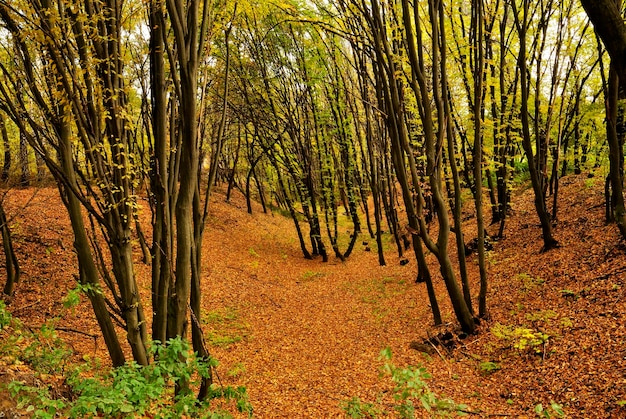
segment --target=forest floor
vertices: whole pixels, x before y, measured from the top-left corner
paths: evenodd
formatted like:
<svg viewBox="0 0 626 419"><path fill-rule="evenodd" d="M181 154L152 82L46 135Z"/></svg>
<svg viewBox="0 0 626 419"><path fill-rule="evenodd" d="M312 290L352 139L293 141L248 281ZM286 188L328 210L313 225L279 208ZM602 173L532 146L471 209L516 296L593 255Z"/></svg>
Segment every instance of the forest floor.
<svg viewBox="0 0 626 419"><path fill-rule="evenodd" d="M205 239L203 289L203 325L214 356L221 362L217 370L221 383L246 386L256 418L315 418L344 417L343 404L356 397L385 411L381 416L392 416L394 384L389 376L381 375L380 351L389 346L396 367L424 366L433 377L427 383L436 394L466 404L475 417L537 418L536 407L558 403L570 418L626 418L626 248L615 226L604 224L603 177L567 176L561 180L559 220L554 233L561 247L541 254L542 240L530 189L518 188L514 193L504 239L494 243L487 255L489 281L488 318L480 323L477 334L460 340L447 295L433 257L429 257L445 324L435 329L424 284L415 284L416 266L411 250L406 253L409 263L401 267L393 241L385 241L387 266L378 266L374 240L363 234L353 255L345 263L331 256L329 262L303 259L291 220L277 214L264 214L257 205L249 215L242 197L237 195L227 204L222 194L214 193ZM76 269L67 217L54 188L11 190L4 199L23 273L16 295L9 303L9 311L33 328L58 315L59 334L73 346L77 361L86 354L107 358L102 338L86 336L75 331L98 335L98 328L86 302L74 309L63 308L62 300L75 283ZM149 306L149 267L142 265L137 252L137 274L144 288L144 305ZM18 378L17 369L0 361L0 382ZM471 284L478 290L476 255L468 258ZM453 334L443 345L432 345L425 340L450 330ZM475 221L469 215L464 234L467 243L475 236ZM489 234L496 234L497 225L488 227ZM0 403L1 410L12 401L3 399ZM147 206L142 216L149 217Z"/></svg>

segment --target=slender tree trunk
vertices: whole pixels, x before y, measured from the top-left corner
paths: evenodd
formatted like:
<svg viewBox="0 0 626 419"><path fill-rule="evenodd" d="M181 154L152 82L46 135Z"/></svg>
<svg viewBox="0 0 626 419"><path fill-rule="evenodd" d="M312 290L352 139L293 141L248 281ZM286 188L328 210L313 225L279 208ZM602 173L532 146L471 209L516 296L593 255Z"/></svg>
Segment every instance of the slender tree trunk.
<svg viewBox="0 0 626 419"><path fill-rule="evenodd" d="M10 144L8 134L3 116L0 113L0 135L2 136L2 140L4 153L3 166L2 171L0 176L0 180L5 181L5 182L9 179L11 167L12 160L12 156Z"/></svg>
<svg viewBox="0 0 626 419"><path fill-rule="evenodd" d="M436 244L431 250L435 250L440 264L440 268L456 317L465 333L473 333L475 328L473 316L467 305L456 280L447 249L450 228L445 199L442 195L440 158L445 132L442 126L436 132L434 119L435 113L432 108L427 84L425 77L423 55L416 53L417 47L411 42L409 53L413 73L415 78L414 90L418 98L420 109L420 115L424 123L424 129L426 145L427 170L434 206L437 212L439 231ZM433 91L433 96L436 107L436 117L440 122L445 121L450 124L450 115L445 113L441 94L446 91L444 86L439 87L440 80L446 80L446 71L445 54L440 56L441 50L446 47L443 36L445 36L443 4L434 0L430 0L428 9L432 33L432 57L435 64L432 69ZM418 5L414 5L414 19L416 23L417 45L420 50L423 48ZM410 27L408 12L405 18L405 26ZM407 38L412 39L412 34L407 31Z"/></svg>
<svg viewBox="0 0 626 419"><path fill-rule="evenodd" d="M516 6L512 3L514 11L515 23L518 30L520 41L520 48L518 60L521 76L521 110L522 134L522 144L527 158L530 175L535 197L535 207L542 227L544 245L542 251L547 251L558 246L558 242L553 238L550 215L547 210L545 200L544 186L541 178L541 174L536 165L531 140L529 114L528 106L529 96L529 78L526 59L526 36L528 25L528 0L523 0L523 22L520 22Z"/></svg>
<svg viewBox="0 0 626 419"><path fill-rule="evenodd" d="M263 212L263 213L267 214L267 208L265 196L262 183L259 178L256 172L256 170L253 171L253 176L257 189L259 196L259 200L261 204Z"/></svg>
<svg viewBox="0 0 626 419"><path fill-rule="evenodd" d="M100 289L100 281L98 271L86 232L84 220L80 202L71 188L77 191L78 187L73 165L73 158L70 127L63 121L59 129L59 160L66 176L67 186L63 186L59 180L58 184L61 196L67 209L74 235L74 244L79 266L79 282L84 286L89 286L86 293L91 303L111 359L113 366L122 366L125 362L125 357L106 304L103 294Z"/></svg>
<svg viewBox="0 0 626 419"><path fill-rule="evenodd" d="M200 142L198 136L198 109L196 97L198 92L198 71L206 40L209 11L209 5L207 1L191 0L185 4L171 0L166 0L167 11L171 21L176 49L179 79L178 90L178 99L180 110L180 128L181 132L179 178L180 185L174 209L176 238L175 273L174 287L170 288L168 314L167 334L168 338L179 336L185 338L188 319L188 307L190 303L193 276L192 271L197 249L195 247L193 201L198 189L198 175L200 156Z"/></svg>
<svg viewBox="0 0 626 419"><path fill-rule="evenodd" d="M290 197L283 180L283 177L277 164L275 160L271 159L277 174L278 182L279 186L283 192L288 209L295 226L299 241L302 252L305 259L313 259L313 257L307 248L301 228L299 224L297 213L294 207L293 202Z"/></svg>
<svg viewBox="0 0 626 419"><path fill-rule="evenodd" d="M15 288L19 281L20 277L20 268L18 260L14 250L10 229L2 201L0 199L0 231L2 235L2 241L5 257L5 264L7 277L3 291L4 294L8 296L14 296Z"/></svg>
<svg viewBox="0 0 626 419"><path fill-rule="evenodd" d="M226 202L230 202L231 194L235 184L235 175L237 168L240 153L241 141L241 124L238 124L238 132L237 145L234 158L232 170L230 170L228 178L228 186L226 194Z"/></svg>
<svg viewBox="0 0 626 419"><path fill-rule="evenodd" d="M373 116L370 104L366 100L364 101L366 126L365 130L369 167L370 190L371 190L374 208L374 215L376 230L375 234L376 240L379 265L384 266L386 265L382 240L381 227L381 211L380 192L379 188L380 178L378 163L374 153L373 125L372 120ZM363 73L366 71L364 61L362 61L360 71L362 87L362 95L364 99L368 97L365 87L367 80Z"/></svg>
<svg viewBox="0 0 626 419"><path fill-rule="evenodd" d="M622 144L620 143L617 132L618 112L618 99L620 84L620 79L614 66L612 65L609 72L607 105L607 130L609 150L610 170L611 200L613 211L613 215L619 230L623 238L626 238L626 213L623 194L623 169L620 165L623 152Z"/></svg>
<svg viewBox="0 0 626 419"><path fill-rule="evenodd" d="M152 254L152 339L164 343L167 339L168 297L168 291L172 286L173 281L172 236L172 221L169 170L168 134L167 123L168 117L166 97L164 53L165 53L164 37L165 29L163 25L164 19L163 4L158 1L150 1L150 8L149 19L151 31L150 42L150 91L152 98L152 111L151 116L154 144L154 155L151 161L151 192L153 196L153 204L155 208L155 218L153 223Z"/></svg>
<svg viewBox="0 0 626 419"><path fill-rule="evenodd" d="M404 249L400 241L399 232L399 228L397 214L394 203L394 187L391 178L389 158L385 156L383 163L384 174L382 182L381 196L387 222L388 228L394 239L398 253L398 257L402 258L403 256Z"/></svg>
<svg viewBox="0 0 626 419"><path fill-rule="evenodd" d="M30 185L31 175L30 166L29 168L28 147L26 138L23 133L20 133L19 151L20 163L20 168L21 172L19 185L23 187L26 187Z"/></svg>
<svg viewBox="0 0 626 419"><path fill-rule="evenodd" d="M193 222L194 232L194 245L192 249L191 274L190 307L190 313L192 337L192 346L199 359L206 362L210 360L210 352L206 346L200 321L201 315L201 311L202 289L201 284L202 262L202 242L207 210L208 201L213 182L208 182L204 205L202 203L200 197L200 190L196 189L193 202L193 210L194 218ZM200 401L205 400L208 395L209 389L213 381L212 369L209 369L208 377L202 377L200 386L197 397ZM216 159L221 158L217 150L214 155ZM201 172L199 169L198 176L198 183L201 176Z"/></svg>
<svg viewBox="0 0 626 419"><path fill-rule="evenodd" d="M473 153L474 179L476 187L475 202L477 222L478 252L480 279L479 306L479 316L483 317L486 315L487 275L485 263L485 233L483 209L482 186L483 132L482 124L484 88L484 72L485 62L484 51L482 44L484 37L483 31L484 27L484 22L482 0L473 0L472 5L473 14L472 18L473 22L475 64L474 79L474 107L473 111L474 123L474 144Z"/></svg>
<svg viewBox="0 0 626 419"><path fill-rule="evenodd" d="M255 167L251 167L248 171L246 178L245 194L247 210L248 214L252 214L252 208L251 187L251 183L252 175Z"/></svg>
<svg viewBox="0 0 626 419"><path fill-rule="evenodd" d="M404 111L401 100L401 85L396 78L392 51L386 36L379 3L374 1L373 8L377 41L379 45L377 52L380 78L378 85L382 92L378 94L378 98L383 98L387 113L387 121L391 144L392 161L395 171L397 180L400 186L409 224L409 228L411 236L421 235L421 239L428 240L423 214L423 198L416 167L415 160L409 145L407 128L405 124ZM418 277L426 282L434 322L441 322L439 308L431 277L424 259L420 241L413 237L414 251L416 260L418 264ZM416 193L414 197L409 184L409 175ZM412 36L410 26L407 26L407 35L411 40ZM403 2L403 11L407 14L408 3ZM407 172L405 158L407 159L410 169L410 175ZM386 63L387 69L383 65L384 56L388 58ZM435 249L430 246L431 250L439 253L439 249ZM417 202L417 207L413 202Z"/></svg>
<svg viewBox="0 0 626 419"><path fill-rule="evenodd" d="M500 108L500 113L496 132L494 128L494 137L498 137L498 150L497 159L498 165L496 179L497 183L498 197L499 228L498 233L499 238L503 238L510 195L508 165L508 158L511 148L511 123L513 116L512 110L515 106L515 96L512 100L511 108L508 108L509 104L507 90L505 86L505 80L507 57L507 48L504 48L507 39L506 32L508 26L509 6L505 0L502 18L499 24L500 32L500 39L499 71L498 76L499 80ZM516 66L515 73L515 79L508 92L516 91L516 86L519 76L519 71ZM507 108L509 110L507 120Z"/></svg>
<svg viewBox="0 0 626 419"><path fill-rule="evenodd" d="M414 234L412 236L414 250L418 266L418 271L416 281L418 283L423 282L426 284L429 301L431 307L431 311L433 315L433 324L436 326L442 324L441 312L440 311L431 275L427 263L424 251L421 236Z"/></svg>
<svg viewBox="0 0 626 419"><path fill-rule="evenodd" d="M452 211L454 223L454 229L461 280L464 299L469 311L473 313L472 300L471 291L467 271L463 230L462 223L462 206L460 177L457 163L455 138L452 125L446 123L447 147L449 164L453 182L453 202ZM449 115L451 114L450 104L451 100L447 79L447 73L443 73L442 83L445 87L446 94L442 96L444 114ZM446 56L445 48L442 52L442 58L445 62Z"/></svg>

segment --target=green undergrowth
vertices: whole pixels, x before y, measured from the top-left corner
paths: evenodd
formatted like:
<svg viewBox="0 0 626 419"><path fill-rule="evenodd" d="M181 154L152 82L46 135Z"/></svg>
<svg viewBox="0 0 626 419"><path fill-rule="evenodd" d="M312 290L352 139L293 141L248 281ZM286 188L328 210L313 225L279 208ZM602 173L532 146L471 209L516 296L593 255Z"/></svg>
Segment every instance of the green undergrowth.
<svg viewBox="0 0 626 419"><path fill-rule="evenodd" d="M550 338L550 334L528 327L516 327L497 323L491 327L491 333L499 339L507 343L507 346L511 346L521 352L530 351L539 354L543 354L545 350L545 346Z"/></svg>
<svg viewBox="0 0 626 419"><path fill-rule="evenodd" d="M354 295L363 303L371 307L372 315L379 321L384 320L390 313L389 301L400 296L405 294L409 285L405 280L396 278L391 276L384 276L386 277L370 279L356 282L347 282L342 285L344 288Z"/></svg>
<svg viewBox="0 0 626 419"><path fill-rule="evenodd" d="M250 325L240 317L238 310L233 307L225 307L209 311L204 313L202 317L202 322L206 327L205 337L208 343L213 346L218 346L227 347L242 341L250 336Z"/></svg>
<svg viewBox="0 0 626 419"><path fill-rule="evenodd" d="M392 353L389 347L381 352L379 359L385 363L381 369L381 375L390 378L394 386L392 393L394 401L393 408L398 416L404 419L422 418L426 413L430 417L467 416L468 406L458 403L448 398L440 396L431 389L427 382L432 377L423 366L399 368L392 363ZM376 402L366 402L357 397L342 401L340 406L349 418L370 418L387 417L393 414L384 409L381 402L382 393Z"/></svg>
<svg viewBox="0 0 626 419"><path fill-rule="evenodd" d="M101 417L127 418L140 417L167 418L193 417L202 418L229 418L234 410L252 415L252 408L248 401L245 387L228 387L212 384L204 401L198 400L193 390L198 388L201 380L209 375L218 362L212 358L207 360L196 356L186 340L178 338L170 340L164 345L153 341L149 350L154 361L149 366L141 366L131 361L118 368L106 368L96 359L85 357L77 363L71 349L56 333L54 319L35 330L26 327L6 310L4 302L0 299L0 359L8 366L21 372L11 382L0 384L0 391L10 394L20 411L34 418L50 418L61 417L78 418ZM175 393L176 386L183 389Z"/></svg>

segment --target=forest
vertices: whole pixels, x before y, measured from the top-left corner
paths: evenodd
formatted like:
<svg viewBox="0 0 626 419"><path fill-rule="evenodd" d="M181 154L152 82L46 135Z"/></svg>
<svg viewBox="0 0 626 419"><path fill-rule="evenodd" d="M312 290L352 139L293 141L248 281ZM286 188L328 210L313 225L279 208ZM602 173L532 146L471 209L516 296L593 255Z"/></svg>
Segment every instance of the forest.
<svg viewBox="0 0 626 419"><path fill-rule="evenodd" d="M290 417L599 417L626 417L625 238L624 168L626 51L625 9L622 1L438 0L0 0L0 226L3 248L0 265L0 417Z"/></svg>

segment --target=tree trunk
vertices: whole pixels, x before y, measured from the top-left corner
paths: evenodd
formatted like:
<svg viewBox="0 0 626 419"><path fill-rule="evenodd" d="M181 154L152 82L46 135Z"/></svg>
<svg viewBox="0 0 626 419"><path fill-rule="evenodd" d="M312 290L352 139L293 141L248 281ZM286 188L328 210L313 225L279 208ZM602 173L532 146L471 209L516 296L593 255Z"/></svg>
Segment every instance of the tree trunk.
<svg viewBox="0 0 626 419"><path fill-rule="evenodd" d="M264 194L262 183L259 178L256 172L256 170L253 171L253 176L257 189L259 196L259 200L262 207L263 214L267 214L267 206L265 196L265 192Z"/></svg>
<svg viewBox="0 0 626 419"><path fill-rule="evenodd" d="M610 171L609 175L611 188L611 202L613 210L613 215L619 230L623 238L626 238L626 213L623 194L623 169L621 165L621 160L623 152L623 147L619 140L617 132L618 112L618 99L620 84L620 80L616 68L612 65L609 73L607 107L607 132L609 149Z"/></svg>
<svg viewBox="0 0 626 419"><path fill-rule="evenodd" d="M393 54L386 35L380 9L378 2L374 2L373 7L376 35L379 48L377 49L379 77L378 88L382 90L377 97L383 98L385 107L387 111L387 121L391 144L391 155L397 181L400 186L409 224L410 234L414 236L419 234L423 240L428 240L423 214L423 197L413 153L409 146L407 127L406 128L403 107L400 99L401 95L401 85L396 78L395 68L393 62ZM439 309L430 273L424 258L420 241L413 236L414 252L418 267L418 277L426 282L434 322L441 321ZM405 24L407 28L407 37L412 38L410 25L406 25L406 14L405 15ZM405 157L408 161L412 185L409 184L409 173L407 173ZM403 10L407 14L408 3L403 1ZM384 57L388 57L386 70L382 64ZM414 187L415 193L414 197L410 187ZM435 249L429 248L438 253L439 249ZM413 202L417 202L417 207Z"/></svg>
<svg viewBox="0 0 626 419"><path fill-rule="evenodd" d="M152 121L154 155L151 162L151 192L154 197L153 201L155 217L153 223L152 252L152 339L163 344L167 341L168 292L173 283L172 272L173 255L172 248L172 199L170 187L169 168L168 137L167 122L168 118L166 94L164 55L165 51L164 40L165 28L163 27L164 15L162 4L157 1L150 1L149 19L151 32L150 37L150 90L152 101L151 121ZM176 177L177 173L171 174Z"/></svg>
<svg viewBox="0 0 626 419"><path fill-rule="evenodd" d="M74 192L78 187L73 165L73 156L71 140L71 129L63 120L67 118L61 118L62 122L59 128L59 160L66 176L66 186L58 180L60 194L68 211L74 237L74 244L79 266L79 282L84 286L88 287L86 293L91 303L111 359L113 366L122 366L125 362L125 357L106 304L103 293L100 288L100 281L98 271L86 232L80 201Z"/></svg>
<svg viewBox="0 0 626 419"><path fill-rule="evenodd" d="M2 241L5 257L5 262L7 277L3 292L6 296L14 296L15 288L19 281L20 277L20 268L18 260L14 250L10 229L2 201L0 199L0 229L2 236Z"/></svg>
<svg viewBox="0 0 626 419"><path fill-rule="evenodd" d="M235 174L237 170L237 167L240 154L241 140L241 124L238 124L238 132L237 145L234 158L233 165L232 169L229 171L227 192L226 193L226 202L230 202L231 194L235 184Z"/></svg>
<svg viewBox="0 0 626 419"><path fill-rule="evenodd" d="M284 183L282 175L276 162L272 157L272 164L274 165L277 175L279 186L283 192L288 209L295 226L299 241L302 253L305 259L313 259L312 255L308 250L304 238L304 236L300 227L297 214L291 199Z"/></svg>
<svg viewBox="0 0 626 419"><path fill-rule="evenodd" d="M594 26L596 32L602 40L612 60L612 66L614 66L621 80L626 80L626 28L621 11L621 0L582 0L580 1Z"/></svg>
<svg viewBox="0 0 626 419"><path fill-rule="evenodd" d="M473 39L475 40L474 49L474 60L475 64L474 73L474 106L473 112L474 126L474 142L473 155L474 177L476 188L475 201L477 224L478 250L478 261L480 276L479 309L479 316L482 317L486 316L487 275L485 263L485 233L483 209L482 173L483 147L483 139L482 116L484 113L483 103L484 87L484 72L485 62L484 51L482 45L484 38L484 20L483 15L482 0L472 0Z"/></svg>
<svg viewBox="0 0 626 419"><path fill-rule="evenodd" d="M188 319L187 308L190 302L192 275L192 259L195 254L193 202L198 185L198 173L200 156L198 132L197 100L198 74L199 62L206 39L206 26L199 26L199 2L194 0L185 5L181 2L166 0L167 12L171 16L172 30L175 39L179 75L178 100L180 108L181 140L180 148L179 189L174 209L176 239L175 274L174 287L170 288L168 314L167 337L185 337ZM203 24L208 17L208 4L204 1Z"/></svg>
<svg viewBox="0 0 626 419"><path fill-rule="evenodd" d="M529 79L526 58L526 37L528 21L528 0L524 0L523 5L523 22L520 23L516 5L513 2L513 6L516 26L518 30L520 41L520 49L518 59L518 64L520 68L521 78L521 110L522 134L522 144L527 157L528 164L530 175L535 197L535 207L542 227L544 245L542 251L547 251L558 246L558 242L553 237L552 230L551 219L546 207L545 198L544 185L541 178L541 174L536 165L531 140L529 114L528 108L529 92Z"/></svg>
<svg viewBox="0 0 626 419"><path fill-rule="evenodd" d="M26 187L30 185L31 175L29 164L28 151L28 147L26 138L24 134L20 133L19 149L20 171L21 169L19 185L23 187Z"/></svg>
<svg viewBox="0 0 626 419"><path fill-rule="evenodd" d="M8 135L4 119L4 118L0 113L0 133L2 138L4 153L3 166L2 171L0 176L0 180L5 182L9 179L11 167L12 160L12 156L10 144Z"/></svg>

